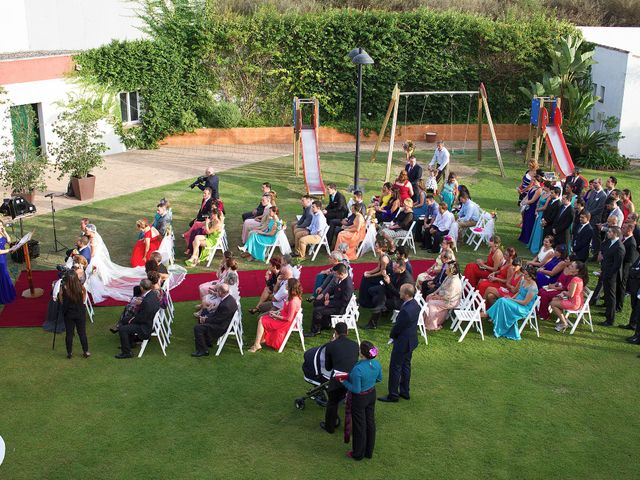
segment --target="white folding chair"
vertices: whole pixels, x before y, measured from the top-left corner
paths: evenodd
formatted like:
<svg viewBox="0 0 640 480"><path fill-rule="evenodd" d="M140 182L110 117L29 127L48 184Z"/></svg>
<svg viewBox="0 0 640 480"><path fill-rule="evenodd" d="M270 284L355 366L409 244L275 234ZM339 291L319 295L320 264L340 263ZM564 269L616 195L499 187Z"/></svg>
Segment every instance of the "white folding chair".
<svg viewBox="0 0 640 480"><path fill-rule="evenodd" d="M303 311L301 308L294 320L291 324L282 344L277 352L281 354L290 337L293 332L298 332L300 339L303 351L306 350L304 342L303 329Z"/></svg>
<svg viewBox="0 0 640 480"><path fill-rule="evenodd" d="M593 291L585 287L583 294L584 294L584 301L583 305L580 309L576 310L565 310L565 317L567 321L572 327L570 332L571 336L575 331L578 325L581 321L590 327L592 333L594 332L592 319L590 309L590 302L593 295ZM569 315L576 315L576 320L572 323L569 319Z"/></svg>
<svg viewBox="0 0 640 480"><path fill-rule="evenodd" d="M462 287L462 291L460 301L456 308L459 310L466 310L468 307L473 297L475 290L468 280L462 274L461 279ZM457 321L454 314L454 310L450 310L449 315L451 319L451 330L455 329Z"/></svg>
<svg viewBox="0 0 640 480"><path fill-rule="evenodd" d="M359 334L358 327L357 323L359 319L359 309L355 295L353 295L350 300L344 314L331 316L331 323L333 328L338 322L343 322L347 325L347 329L355 330L356 335L358 343L360 343L360 339Z"/></svg>
<svg viewBox="0 0 640 480"><path fill-rule="evenodd" d="M375 252L375 244L377 232L376 231L375 224L369 220L366 227L366 231L365 236L358 249L357 254L358 258L362 257L365 254L370 250L372 251L375 257L377 256Z"/></svg>
<svg viewBox="0 0 640 480"><path fill-rule="evenodd" d="M524 319L520 327L519 332L521 334L528 323L531 329L536 330L537 337L540 337L539 328L537 314L536 312L540 305L541 300L539 296L536 296L536 299L527 315Z"/></svg>
<svg viewBox="0 0 640 480"><path fill-rule="evenodd" d="M276 241L272 245L267 247L267 257L265 263L268 264L274 253L276 248L280 249L282 255L291 253L291 248L285 232L286 226L276 234Z"/></svg>
<svg viewBox="0 0 640 480"><path fill-rule="evenodd" d="M330 247L327 240L327 234L329 229L329 225L326 225L322 231L320 235L321 239L319 243L310 245L309 255L312 256L312 261L315 261L316 257L322 246L326 247L327 255L331 253Z"/></svg>
<svg viewBox="0 0 640 480"><path fill-rule="evenodd" d="M235 336L241 355L243 355L243 333L240 310L237 310L228 327L224 335L218 339L217 344L218 347L215 355L219 356L229 336Z"/></svg>
<svg viewBox="0 0 640 480"><path fill-rule="evenodd" d="M400 243L400 245L404 246L408 243L410 248L412 248L414 254L416 254L415 240L414 239L413 231L415 227L416 223L416 221L414 220L408 230L405 236L401 238Z"/></svg>
<svg viewBox="0 0 640 480"><path fill-rule="evenodd" d="M94 309L92 301L90 297L90 295L87 291L86 296L86 298L84 303L86 308L87 313L92 324L94 321Z"/></svg>
<svg viewBox="0 0 640 480"><path fill-rule="evenodd" d="M467 244L474 247L474 251L476 251L482 243L483 241L488 242L489 237L493 234L494 229L493 224L494 220L489 213L483 211L475 227L472 227L467 230Z"/></svg>
<svg viewBox="0 0 640 480"><path fill-rule="evenodd" d="M166 351L167 343L166 334L163 325L164 319L162 318L164 314L163 310L159 310L154 317L152 330L151 337L147 339L142 342L138 356L138 359L142 357L147 346L151 338L156 337L163 353L166 357Z"/></svg>
<svg viewBox="0 0 640 480"><path fill-rule="evenodd" d="M457 342L462 342L473 325L481 335L482 341L484 338L481 313L485 310L485 302L481 295L475 290L465 309L454 309L454 317L455 325L453 329L454 331L458 331L462 334ZM466 322L466 327L463 326Z"/></svg>
<svg viewBox="0 0 640 480"><path fill-rule="evenodd" d="M175 310L172 298L170 292L170 282L172 274L171 273L169 277L162 285L162 289L164 293L166 300L167 306L164 313L165 324L167 333L167 343L170 343L170 337L172 334L172 330L171 326L174 320L175 316Z"/></svg>
<svg viewBox="0 0 640 480"><path fill-rule="evenodd" d="M228 243L226 231L224 225L216 243L213 248L208 248L207 267L210 267L211 264L216 252L219 250L222 254L228 249Z"/></svg>

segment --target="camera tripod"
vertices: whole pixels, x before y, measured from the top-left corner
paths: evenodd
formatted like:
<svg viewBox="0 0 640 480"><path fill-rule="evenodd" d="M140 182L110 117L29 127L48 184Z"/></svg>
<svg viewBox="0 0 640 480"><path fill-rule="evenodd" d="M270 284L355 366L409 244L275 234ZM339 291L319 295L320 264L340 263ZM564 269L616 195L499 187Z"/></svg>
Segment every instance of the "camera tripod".
<svg viewBox="0 0 640 480"><path fill-rule="evenodd" d="M64 250L68 250L68 247L63 244L62 242L58 241L57 236L55 217L55 212L56 212L54 204L54 197L57 196L53 193L50 193L44 196L50 198L51 205L52 221L53 228L54 244L54 248L53 252L56 253Z"/></svg>

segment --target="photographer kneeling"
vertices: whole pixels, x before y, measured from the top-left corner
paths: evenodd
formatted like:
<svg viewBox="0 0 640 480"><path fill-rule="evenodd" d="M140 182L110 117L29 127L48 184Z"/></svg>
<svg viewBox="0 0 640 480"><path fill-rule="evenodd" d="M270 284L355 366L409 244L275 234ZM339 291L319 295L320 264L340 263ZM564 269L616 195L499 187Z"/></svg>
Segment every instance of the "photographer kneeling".
<svg viewBox="0 0 640 480"><path fill-rule="evenodd" d="M87 359L90 355L88 347L88 342L86 332L86 311L85 302L87 293L82 285L76 272L72 270L65 273L61 281L61 286L58 295L58 299L64 320L66 332L66 336L65 340L67 353L67 358L72 358L74 328L77 330L83 350L83 357Z"/></svg>

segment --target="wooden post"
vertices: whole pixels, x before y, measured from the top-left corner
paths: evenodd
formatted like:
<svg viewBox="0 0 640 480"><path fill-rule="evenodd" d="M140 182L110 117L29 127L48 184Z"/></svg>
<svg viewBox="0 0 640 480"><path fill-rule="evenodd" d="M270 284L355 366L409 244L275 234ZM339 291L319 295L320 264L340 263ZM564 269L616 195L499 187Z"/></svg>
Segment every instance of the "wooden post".
<svg viewBox="0 0 640 480"><path fill-rule="evenodd" d="M395 104L399 101L399 88L397 83L393 89L391 98L386 114L381 127L377 141L371 156L370 162L375 162L376 156L378 152L386 130L389 120L394 109Z"/></svg>
<svg viewBox="0 0 640 480"><path fill-rule="evenodd" d="M481 84L480 91L489 129L491 134L499 165L501 176L504 177L505 175L504 168L498 143L488 104L488 102L484 85Z"/></svg>
<svg viewBox="0 0 640 480"><path fill-rule="evenodd" d="M390 135L389 152L388 150L387 166L385 178L385 182L388 182L390 177L393 157L394 140L395 140L397 121L399 101L400 95L398 90L397 100L394 104L392 125Z"/></svg>
<svg viewBox="0 0 640 480"><path fill-rule="evenodd" d="M43 295L43 289L39 288L34 288L30 258L28 247L28 241L23 246L23 252L26 264L26 268L29 286L29 289L23 291L21 295L25 298L37 298Z"/></svg>
<svg viewBox="0 0 640 480"><path fill-rule="evenodd" d="M478 113L477 117L478 121L477 157L478 161L482 161L482 150L483 142L482 135L483 113L482 93L479 90L478 97Z"/></svg>

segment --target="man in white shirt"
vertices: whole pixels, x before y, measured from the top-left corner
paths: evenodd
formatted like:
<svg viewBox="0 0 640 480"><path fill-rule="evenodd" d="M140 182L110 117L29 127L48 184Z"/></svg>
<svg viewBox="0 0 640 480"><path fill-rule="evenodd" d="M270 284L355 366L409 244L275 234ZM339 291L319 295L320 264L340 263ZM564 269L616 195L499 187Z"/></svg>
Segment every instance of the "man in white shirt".
<svg viewBox="0 0 640 480"><path fill-rule="evenodd" d="M438 253L439 251L441 240L447 235L448 235L452 225L455 221L454 215L448 210L448 206L444 201L439 204L438 214L430 229L425 234L423 241L423 249L428 249L433 253Z"/></svg>
<svg viewBox="0 0 640 480"><path fill-rule="evenodd" d="M309 227L309 234L296 239L296 244L295 248L296 252L291 255L295 257L300 257L303 261L305 258L307 246L311 244L317 244L321 242L322 238L321 236L327 225L327 222L325 216L322 211L322 202L317 200L312 203L312 208L313 218L310 226Z"/></svg>
<svg viewBox="0 0 640 480"><path fill-rule="evenodd" d="M462 240L460 237L465 228L471 227L476 225L480 217L480 209L478 205L469 198L467 194L463 192L459 196L459 201L461 205L461 210L460 208L457 224L457 231L456 235L458 241Z"/></svg>
<svg viewBox="0 0 640 480"><path fill-rule="evenodd" d="M288 297L288 280L293 277L293 269L287 265L282 268L278 277L278 279L274 287L274 292L272 296L272 300L261 303L258 307L258 310L263 313L273 310L279 310L283 308L284 304Z"/></svg>
<svg viewBox="0 0 640 480"><path fill-rule="evenodd" d="M438 171L436 181L439 181L442 176L445 183L448 176L450 155L449 151L443 146L443 141L439 140L436 147L433 157L430 163L429 162L429 167L436 167Z"/></svg>

